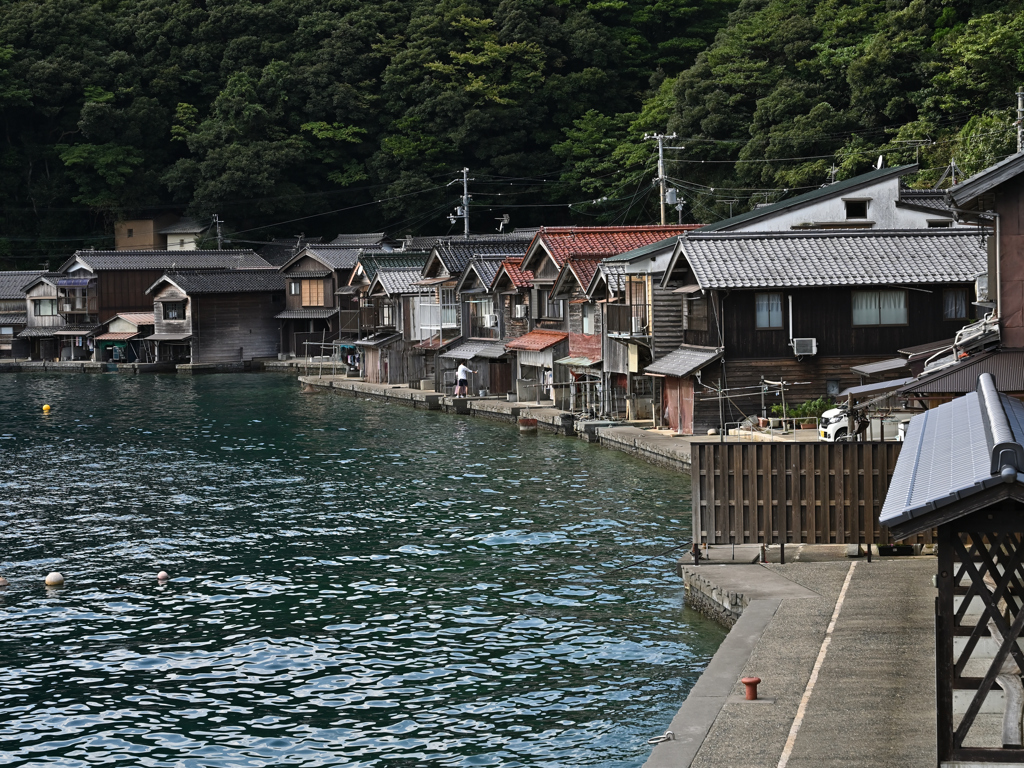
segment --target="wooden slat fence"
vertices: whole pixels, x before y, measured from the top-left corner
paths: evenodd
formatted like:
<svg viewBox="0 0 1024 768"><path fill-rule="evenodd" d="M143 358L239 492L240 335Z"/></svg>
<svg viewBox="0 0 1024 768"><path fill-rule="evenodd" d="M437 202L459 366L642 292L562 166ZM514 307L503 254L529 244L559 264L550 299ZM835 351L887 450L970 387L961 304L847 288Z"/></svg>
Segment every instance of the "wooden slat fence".
<svg viewBox="0 0 1024 768"><path fill-rule="evenodd" d="M711 544L736 543L893 543L888 530L877 523L902 443L707 443L691 444L694 539ZM911 543L932 543L932 532L907 540Z"/></svg>

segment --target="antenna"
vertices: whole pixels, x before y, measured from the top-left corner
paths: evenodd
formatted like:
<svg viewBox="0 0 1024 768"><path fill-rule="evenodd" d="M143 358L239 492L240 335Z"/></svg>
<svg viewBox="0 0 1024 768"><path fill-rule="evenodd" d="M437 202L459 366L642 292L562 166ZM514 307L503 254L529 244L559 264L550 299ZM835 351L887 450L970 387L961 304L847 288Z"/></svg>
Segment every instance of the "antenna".
<svg viewBox="0 0 1024 768"><path fill-rule="evenodd" d="M510 223L510 215L506 213L502 215L502 217L494 220L499 222L498 232L501 233L503 232L503 228Z"/></svg>

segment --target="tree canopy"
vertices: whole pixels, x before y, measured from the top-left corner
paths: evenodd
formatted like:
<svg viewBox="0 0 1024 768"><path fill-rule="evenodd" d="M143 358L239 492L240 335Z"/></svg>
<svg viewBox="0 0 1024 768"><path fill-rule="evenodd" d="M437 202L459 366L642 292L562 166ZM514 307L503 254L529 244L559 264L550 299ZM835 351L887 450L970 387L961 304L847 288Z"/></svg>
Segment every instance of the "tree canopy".
<svg viewBox="0 0 1024 768"><path fill-rule="evenodd" d="M653 221L658 203L651 186L657 153L644 134L674 132L667 171L686 202L681 213L686 221L705 221L864 171L883 155L888 165L921 159L917 184L933 185L952 160L967 173L1015 150L1015 91L1024 81L1024 15L1018 5L958 0L412 0L17 0L0 6L0 110L3 120L0 258L26 267L81 246L109 247L113 221L171 211L203 218L216 213L244 238L384 229L394 233L443 232L460 188L447 186L464 166L471 170L474 230L492 231L494 219L508 212L514 225Z"/></svg>

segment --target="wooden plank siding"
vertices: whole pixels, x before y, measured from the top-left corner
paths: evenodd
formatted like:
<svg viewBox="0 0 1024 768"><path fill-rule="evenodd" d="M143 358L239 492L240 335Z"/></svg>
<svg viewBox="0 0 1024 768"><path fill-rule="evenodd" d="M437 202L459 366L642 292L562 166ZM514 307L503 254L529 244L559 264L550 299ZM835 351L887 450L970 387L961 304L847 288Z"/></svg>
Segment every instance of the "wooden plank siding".
<svg viewBox="0 0 1024 768"><path fill-rule="evenodd" d="M279 345L279 322L273 316L284 308L270 293L235 293L225 294L200 295L190 298L191 313L193 363L209 363L232 362L263 357L276 357Z"/></svg>
<svg viewBox="0 0 1024 768"><path fill-rule="evenodd" d="M145 293L165 272L165 270L106 270L97 274L98 308L98 316L101 323L110 319L119 313L134 312L153 312L153 297Z"/></svg>
<svg viewBox="0 0 1024 768"><path fill-rule="evenodd" d="M652 330L654 354L654 360L660 359L671 352L679 348L683 343L682 314L682 300L680 296L660 287L660 281L655 280L652 299L653 307Z"/></svg>
<svg viewBox="0 0 1024 768"><path fill-rule="evenodd" d="M694 540L711 544L746 543L892 543L892 536L878 521L902 443L722 443L704 442L691 444ZM908 540L914 543L933 543L932 531Z"/></svg>

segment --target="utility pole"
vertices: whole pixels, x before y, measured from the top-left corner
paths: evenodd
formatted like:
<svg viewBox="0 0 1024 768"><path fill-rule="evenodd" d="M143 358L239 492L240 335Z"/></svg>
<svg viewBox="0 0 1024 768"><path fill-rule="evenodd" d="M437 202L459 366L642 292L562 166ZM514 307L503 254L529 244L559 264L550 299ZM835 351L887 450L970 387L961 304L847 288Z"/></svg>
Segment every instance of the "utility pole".
<svg viewBox="0 0 1024 768"><path fill-rule="evenodd" d="M216 228L217 250L223 250L223 238L221 226L223 222L219 218L218 214L213 214L213 223Z"/></svg>
<svg viewBox="0 0 1024 768"><path fill-rule="evenodd" d="M464 235L467 240L470 236L469 215L469 206L471 198L468 189L468 182L472 180L468 178L468 167L463 167L462 172L463 194L461 200L461 205L457 207L455 213L448 216L450 222L454 224L457 219L462 218L464 223ZM458 179L449 183L447 186L457 183Z"/></svg>
<svg viewBox="0 0 1024 768"><path fill-rule="evenodd" d="M676 139L676 134L667 135L661 134L645 134L644 140L655 139L658 143L658 151L659 155L658 166L658 180L660 187L660 219L661 225L666 225L666 183L667 179L666 175L664 157L664 143L666 139Z"/></svg>
<svg viewBox="0 0 1024 768"><path fill-rule="evenodd" d="M1017 91L1017 119L1016 123L1017 133L1017 153L1024 151L1024 88Z"/></svg>

